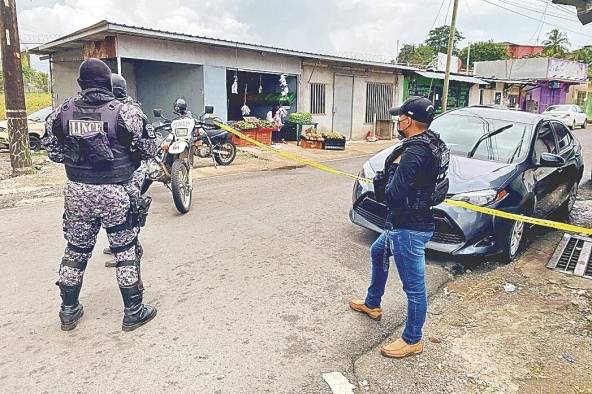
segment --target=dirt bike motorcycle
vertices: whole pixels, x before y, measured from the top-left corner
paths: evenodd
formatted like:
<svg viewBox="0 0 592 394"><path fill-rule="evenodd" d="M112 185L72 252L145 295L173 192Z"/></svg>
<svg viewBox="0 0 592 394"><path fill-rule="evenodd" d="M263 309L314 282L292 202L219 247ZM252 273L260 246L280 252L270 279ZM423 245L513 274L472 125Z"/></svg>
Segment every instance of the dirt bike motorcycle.
<svg viewBox="0 0 592 394"><path fill-rule="evenodd" d="M205 115L213 113L214 107L207 106L205 112L198 120L188 111L184 100L178 100L175 104L175 113L178 117L172 120L164 117L161 109L153 109L153 115L163 120L153 125L159 144L156 156L147 162L146 178L142 186L142 193L146 191L154 181L163 183L171 192L176 209L182 214L189 212L191 206L193 186L192 179L192 170L196 147L195 142L201 138L200 130L218 127L210 120L204 120Z"/></svg>

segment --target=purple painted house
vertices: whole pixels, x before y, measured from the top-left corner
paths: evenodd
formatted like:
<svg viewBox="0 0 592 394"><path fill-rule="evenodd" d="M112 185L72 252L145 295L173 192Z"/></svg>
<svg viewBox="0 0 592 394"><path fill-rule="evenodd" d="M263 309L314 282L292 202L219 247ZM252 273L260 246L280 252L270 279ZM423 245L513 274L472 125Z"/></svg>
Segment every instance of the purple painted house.
<svg viewBox="0 0 592 394"><path fill-rule="evenodd" d="M481 78L495 80L499 82L508 81L519 82L523 84L520 90L519 104L521 109L528 112L543 113L550 105L562 104L566 102L570 86L587 82L588 65L580 62L551 58L530 58L528 59L513 59L496 61L480 62L475 62L475 75Z"/></svg>

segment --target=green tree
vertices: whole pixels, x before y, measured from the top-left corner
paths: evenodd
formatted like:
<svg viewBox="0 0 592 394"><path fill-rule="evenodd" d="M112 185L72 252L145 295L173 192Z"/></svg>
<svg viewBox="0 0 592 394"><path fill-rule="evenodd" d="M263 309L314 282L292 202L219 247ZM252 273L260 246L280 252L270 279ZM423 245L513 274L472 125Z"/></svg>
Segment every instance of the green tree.
<svg viewBox="0 0 592 394"><path fill-rule="evenodd" d="M566 34L561 32L557 29L554 29L547 33L547 39L543 43L544 47L545 45L544 53L546 56L555 57L564 57L568 51L568 48L570 44Z"/></svg>
<svg viewBox="0 0 592 394"><path fill-rule="evenodd" d="M471 66L474 62L500 60L509 58L505 45L500 43L495 43L491 40L488 41L484 41L476 42L470 45L470 53L469 66ZM467 60L469 49L469 47L464 47L460 53L460 57L464 64L467 64Z"/></svg>
<svg viewBox="0 0 592 394"><path fill-rule="evenodd" d="M434 54L441 53L447 53L450 31L450 26L445 25L432 29L428 34L425 44L431 48ZM464 36L457 30L455 30L453 45L453 54L456 55L458 54L458 43L464 39Z"/></svg>
<svg viewBox="0 0 592 394"><path fill-rule="evenodd" d="M434 55L432 48L424 44L421 44L417 46L410 44L406 44L402 47L397 59L397 63L398 63L427 66L433 61Z"/></svg>
<svg viewBox="0 0 592 394"><path fill-rule="evenodd" d="M570 53L568 56L569 59L582 62L588 64L588 79L592 81L592 45L588 45L581 48Z"/></svg>
<svg viewBox="0 0 592 394"><path fill-rule="evenodd" d="M412 63L412 58L416 50L416 49L415 45L409 44L404 44L399 53L397 57L396 62L402 64L408 64Z"/></svg>

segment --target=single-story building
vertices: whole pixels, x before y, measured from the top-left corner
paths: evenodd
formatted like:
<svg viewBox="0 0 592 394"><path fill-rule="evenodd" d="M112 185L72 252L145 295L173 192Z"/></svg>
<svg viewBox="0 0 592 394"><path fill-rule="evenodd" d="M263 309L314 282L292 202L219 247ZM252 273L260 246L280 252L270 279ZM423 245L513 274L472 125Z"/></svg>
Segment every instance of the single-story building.
<svg viewBox="0 0 592 394"><path fill-rule="evenodd" d="M479 78L491 81L496 84L495 102L500 95L503 101L504 91L509 98L508 89L514 85L515 92L511 95L513 99L501 104L529 112L540 113L544 112L549 106L566 103L570 87L587 81L588 65L583 63L568 60L542 57L538 58L514 59L493 61L475 62L474 74ZM515 106L516 102L517 97L518 107ZM503 86L497 84L502 82Z"/></svg>
<svg viewBox="0 0 592 394"><path fill-rule="evenodd" d="M410 75L407 84L406 93L403 99L407 99L410 96L421 96L429 98L434 104L437 113L442 112L442 100L445 72L426 70L418 70ZM485 86L489 83L481 79L466 75L451 72L450 77L447 109L461 108L471 105L478 104L478 102L472 93L481 86Z"/></svg>
<svg viewBox="0 0 592 394"><path fill-rule="evenodd" d="M170 116L175 98L185 97L194 113L200 113L206 105L213 105L217 116L225 120L238 120L242 117L241 108L246 104L251 110L251 115L263 118L274 105L281 104L291 112L311 112L319 129L339 131L350 139L363 139L377 121L391 121L388 110L391 106L400 104L405 97L406 77L417 69L401 65L306 52L163 31L103 21L36 48L30 52L49 58L53 104L57 105L80 90L76 82L78 68L83 60L90 57L102 58L116 72L120 73L128 80L129 94L141 103L146 113L150 116L153 108L161 108ZM285 80L284 86L280 86L280 79Z"/></svg>

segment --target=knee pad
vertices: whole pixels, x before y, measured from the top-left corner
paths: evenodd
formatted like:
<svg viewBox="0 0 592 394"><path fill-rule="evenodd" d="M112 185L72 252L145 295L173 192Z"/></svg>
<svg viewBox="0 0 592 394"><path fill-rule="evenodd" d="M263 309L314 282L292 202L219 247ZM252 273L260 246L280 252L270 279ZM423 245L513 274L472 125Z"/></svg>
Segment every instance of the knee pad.
<svg viewBox="0 0 592 394"><path fill-rule="evenodd" d="M58 283L67 286L79 286L82 282L87 263L87 261L83 261L66 258L63 258L60 267L59 275L59 279Z"/></svg>
<svg viewBox="0 0 592 394"><path fill-rule="evenodd" d="M134 286L141 283L140 278L140 268L138 259L131 261L122 261L117 264L116 273L118 283L119 287L129 287Z"/></svg>

